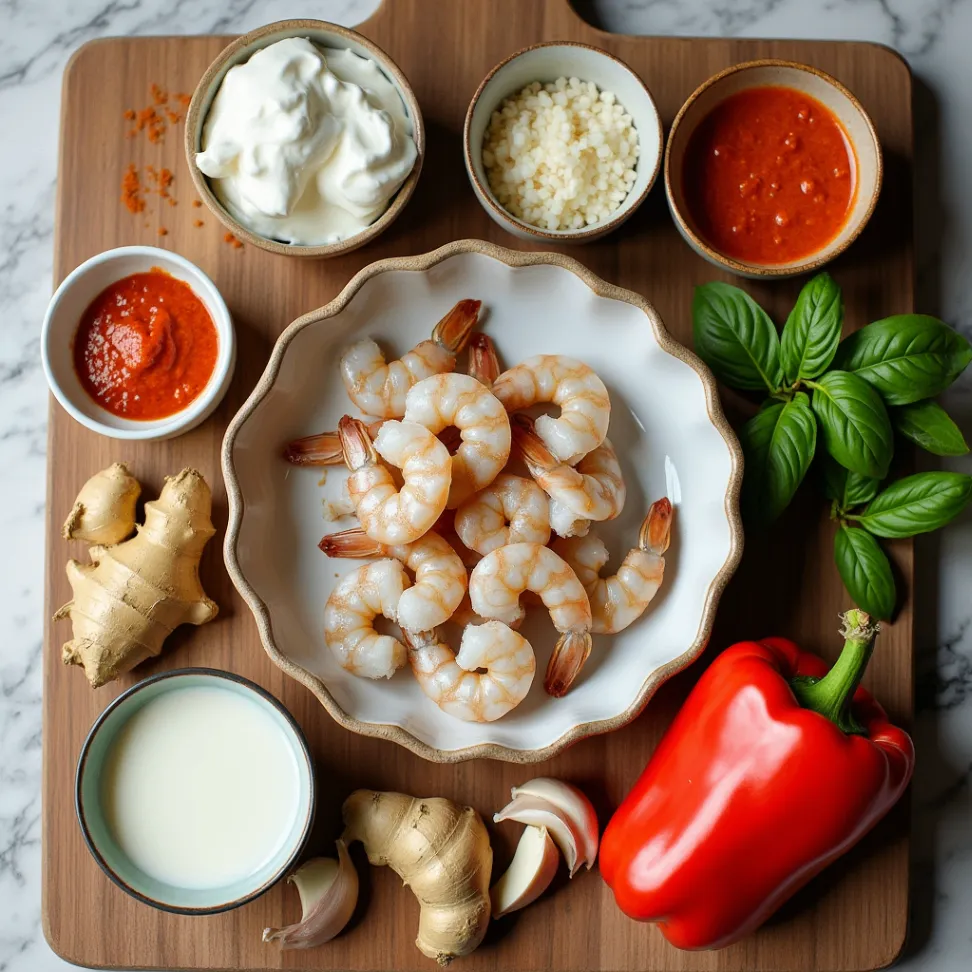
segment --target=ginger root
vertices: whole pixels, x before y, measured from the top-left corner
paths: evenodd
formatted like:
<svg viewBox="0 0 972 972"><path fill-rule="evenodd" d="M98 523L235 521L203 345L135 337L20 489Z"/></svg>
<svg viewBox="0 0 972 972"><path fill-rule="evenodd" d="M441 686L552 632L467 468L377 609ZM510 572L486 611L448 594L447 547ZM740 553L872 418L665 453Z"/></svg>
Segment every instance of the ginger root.
<svg viewBox="0 0 972 972"><path fill-rule="evenodd" d="M54 615L54 620L71 617L74 637L63 645L63 663L81 665L92 687L99 687L161 652L165 638L181 623L202 624L217 616L218 606L204 594L197 569L205 544L215 532L211 519L211 492L201 473L186 468L176 476L167 478L159 499L145 504L145 519L135 537L111 547L95 546L89 547L90 565L70 560L66 572L75 596Z"/></svg>
<svg viewBox="0 0 972 972"><path fill-rule="evenodd" d="M357 790L346 799L342 810L345 827L343 838L348 844L360 839L371 865L391 867L413 891L421 906L416 945L425 955L446 966L452 959L470 954L482 941L490 919L489 882L493 855L487 830L476 811L443 798L418 799L400 793Z"/></svg>
<svg viewBox="0 0 972 972"><path fill-rule="evenodd" d="M131 535L136 525L136 504L141 491L141 485L129 472L125 463L117 462L91 477L82 487L70 513L62 528L62 536L68 540L78 539L94 544L107 545L119 543Z"/></svg>

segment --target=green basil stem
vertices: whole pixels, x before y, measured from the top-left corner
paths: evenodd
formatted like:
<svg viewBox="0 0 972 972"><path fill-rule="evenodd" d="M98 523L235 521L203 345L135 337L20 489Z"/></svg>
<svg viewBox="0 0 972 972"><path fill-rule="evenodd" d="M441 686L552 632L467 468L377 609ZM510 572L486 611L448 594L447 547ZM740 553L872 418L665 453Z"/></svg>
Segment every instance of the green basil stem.
<svg viewBox="0 0 972 972"><path fill-rule="evenodd" d="M857 608L842 615L843 626L840 634L846 639L841 654L829 672L821 678L798 677L790 681L792 692L802 707L813 710L831 721L845 733L862 735L866 733L852 714L852 700L872 654L875 639L880 627L868 614Z"/></svg>

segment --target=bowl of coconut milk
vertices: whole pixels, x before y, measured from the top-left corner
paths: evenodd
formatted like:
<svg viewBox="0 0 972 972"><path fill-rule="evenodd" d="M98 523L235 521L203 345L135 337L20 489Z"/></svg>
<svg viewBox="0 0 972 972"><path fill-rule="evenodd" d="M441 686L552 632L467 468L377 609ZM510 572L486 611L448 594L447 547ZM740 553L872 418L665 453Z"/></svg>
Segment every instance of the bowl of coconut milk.
<svg viewBox="0 0 972 972"><path fill-rule="evenodd" d="M116 698L96 720L81 749L76 776L76 810L86 844L99 865L118 886L142 902L170 912L193 915L211 914L236 908L265 892L294 866L309 836L315 813L314 769L306 740L290 713L274 698L253 682L228 672L197 668L164 672L141 681Z"/></svg>

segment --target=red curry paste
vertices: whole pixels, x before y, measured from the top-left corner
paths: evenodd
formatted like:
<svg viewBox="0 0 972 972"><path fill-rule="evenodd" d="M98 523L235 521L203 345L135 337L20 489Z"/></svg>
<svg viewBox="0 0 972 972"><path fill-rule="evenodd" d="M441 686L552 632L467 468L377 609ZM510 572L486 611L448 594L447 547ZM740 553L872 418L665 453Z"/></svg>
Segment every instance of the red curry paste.
<svg viewBox="0 0 972 972"><path fill-rule="evenodd" d="M687 145L683 172L686 200L695 224L710 245L728 257L760 264L781 264L805 257L821 249L840 232L854 201L856 161L852 145L838 120L824 104L800 91L782 85L743 89L715 106L696 129Z"/></svg>
<svg viewBox="0 0 972 972"><path fill-rule="evenodd" d="M148 420L164 418L183 410L202 392L214 372L218 350L218 335L208 310L187 284L156 268L149 272L133 274L110 285L95 298L83 314L73 344L74 365L83 388L100 405L113 414L127 419Z"/></svg>

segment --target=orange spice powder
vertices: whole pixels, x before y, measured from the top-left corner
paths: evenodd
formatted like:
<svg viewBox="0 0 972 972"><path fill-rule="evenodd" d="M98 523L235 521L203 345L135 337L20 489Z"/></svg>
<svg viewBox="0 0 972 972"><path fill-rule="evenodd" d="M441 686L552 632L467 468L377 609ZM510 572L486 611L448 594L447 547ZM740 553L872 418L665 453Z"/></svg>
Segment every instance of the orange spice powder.
<svg viewBox="0 0 972 972"><path fill-rule="evenodd" d="M133 162L127 168L123 176L121 198L129 212L133 214L141 212L145 209L145 202L142 196L142 189L138 173Z"/></svg>

